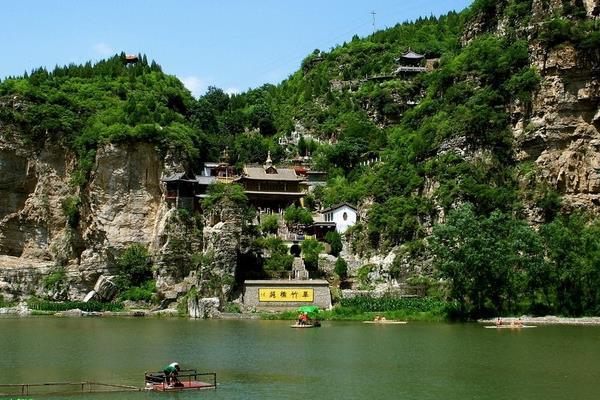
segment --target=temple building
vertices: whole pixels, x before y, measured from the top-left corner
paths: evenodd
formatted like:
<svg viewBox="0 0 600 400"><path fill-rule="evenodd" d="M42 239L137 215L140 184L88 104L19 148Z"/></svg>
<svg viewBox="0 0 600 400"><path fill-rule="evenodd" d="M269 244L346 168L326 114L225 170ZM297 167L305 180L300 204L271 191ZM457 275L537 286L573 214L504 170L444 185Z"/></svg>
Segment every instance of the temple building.
<svg viewBox="0 0 600 400"><path fill-rule="evenodd" d="M410 49L400 57L395 60L399 63L398 67L395 71L395 75L410 73L415 73L426 72L427 70L423 63L425 59L425 56L414 52Z"/></svg>
<svg viewBox="0 0 600 400"><path fill-rule="evenodd" d="M189 173L177 173L162 179L166 190L165 198L168 203L172 204L177 208L184 208L190 210L196 211L200 210L201 203L202 199L207 197L208 189L210 185L218 182L225 183L231 183L240 177L236 173L235 168L222 159L220 162L204 162L200 175L193 175Z"/></svg>
<svg viewBox="0 0 600 400"><path fill-rule="evenodd" d="M210 185L218 182L223 183L232 183L239 177L236 173L234 167L223 161L219 162L205 162L202 170L201 175L196 175L196 178L198 186L196 196L200 199L207 197L207 192Z"/></svg>
<svg viewBox="0 0 600 400"><path fill-rule="evenodd" d="M165 199L169 204L173 204L177 208L184 208L190 210L196 210L200 207L196 200L197 190L198 192L198 186L196 177L183 172L181 173L176 173L170 176L163 178L162 181L165 185L166 192L165 193Z"/></svg>
<svg viewBox="0 0 600 400"><path fill-rule="evenodd" d="M260 210L267 210L278 212L293 204L300 203L301 198L305 196L306 189L305 178L297 174L294 168L276 168L273 164L269 153L268 158L263 166L245 166L242 175L235 181L242 185L251 204L252 204Z"/></svg>

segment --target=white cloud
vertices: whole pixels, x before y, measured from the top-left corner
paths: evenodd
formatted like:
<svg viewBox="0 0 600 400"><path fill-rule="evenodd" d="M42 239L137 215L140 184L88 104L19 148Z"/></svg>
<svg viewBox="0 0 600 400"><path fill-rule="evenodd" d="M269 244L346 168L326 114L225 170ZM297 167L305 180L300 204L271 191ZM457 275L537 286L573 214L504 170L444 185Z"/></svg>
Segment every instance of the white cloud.
<svg viewBox="0 0 600 400"><path fill-rule="evenodd" d="M207 90L208 86L207 82L197 76L189 76L185 77L181 77L180 79L186 88L191 92L194 97L198 97L204 93Z"/></svg>
<svg viewBox="0 0 600 400"><path fill-rule="evenodd" d="M116 52L110 45L101 42L93 45L93 50L96 55L103 57L114 55Z"/></svg>
<svg viewBox="0 0 600 400"><path fill-rule="evenodd" d="M224 90L224 92L230 96L241 93L241 92L238 88L232 87Z"/></svg>

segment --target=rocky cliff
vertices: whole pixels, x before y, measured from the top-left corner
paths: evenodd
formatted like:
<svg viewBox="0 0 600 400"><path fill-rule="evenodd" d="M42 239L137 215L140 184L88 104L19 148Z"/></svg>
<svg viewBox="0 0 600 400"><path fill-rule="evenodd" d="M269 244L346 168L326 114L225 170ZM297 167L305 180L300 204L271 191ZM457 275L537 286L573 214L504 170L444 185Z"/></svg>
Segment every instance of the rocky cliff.
<svg viewBox="0 0 600 400"><path fill-rule="evenodd" d="M515 107L513 131L517 144L517 160L522 161L534 161L537 170L535 179L546 183L563 196L563 206L567 208L579 208L600 211L600 59L598 51L581 50L569 44L548 48L534 40L530 44L531 63L539 72L542 78L540 89L534 96L531 109L527 111ZM599 5L597 1L585 1L588 18L597 18ZM550 11L542 7L541 1L533 1L534 16L542 18Z"/></svg>
<svg viewBox="0 0 600 400"><path fill-rule="evenodd" d="M160 179L164 168L162 157L153 145L144 143L116 145L110 144L98 149L88 184L82 189L70 184L74 169L74 158L65 148L46 144L41 150L33 151L14 140L2 137L0 141L0 227L0 251L3 255L0 265L0 285L6 298L19 294L44 294L41 279L58 266L66 268L69 286L69 299L80 299L91 289L99 276L113 272L116 257L131 243L142 243L157 258L169 253L170 217L175 211L165 203ZM64 204L75 197L77 204L72 216ZM20 275L22 282L17 282Z"/></svg>

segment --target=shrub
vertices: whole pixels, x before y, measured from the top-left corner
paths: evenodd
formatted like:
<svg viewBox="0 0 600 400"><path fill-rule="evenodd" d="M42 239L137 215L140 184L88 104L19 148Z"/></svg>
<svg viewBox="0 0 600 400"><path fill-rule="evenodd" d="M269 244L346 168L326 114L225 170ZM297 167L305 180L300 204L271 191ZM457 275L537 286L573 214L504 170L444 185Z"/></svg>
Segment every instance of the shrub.
<svg viewBox="0 0 600 400"><path fill-rule="evenodd" d="M63 199L61 203L62 210L67 220L69 226L73 228L77 227L80 218L80 214L79 207L81 203L81 200L79 196L70 196Z"/></svg>
<svg viewBox="0 0 600 400"><path fill-rule="evenodd" d="M337 231L326 232L328 233L325 236L325 242L329 244L331 248L330 254L337 257L342 250L343 246L341 236Z"/></svg>
<svg viewBox="0 0 600 400"><path fill-rule="evenodd" d="M248 200L246 195L242 186L238 184L226 184L218 182L210 185L208 189L208 196L203 201L202 206L207 210L212 210L216 205L222 201L229 201L240 207L246 208Z"/></svg>
<svg viewBox="0 0 600 400"><path fill-rule="evenodd" d="M550 188L545 188L545 189L536 202L536 206L540 207L544 214L546 221L551 221L559 213L562 203L562 198L558 192Z"/></svg>
<svg viewBox="0 0 600 400"><path fill-rule="evenodd" d="M44 278L43 281L43 285L44 289L49 290L55 288L56 286L61 284L65 280L66 276L66 272L64 268L59 268L59 269L53 272L49 275Z"/></svg>
<svg viewBox="0 0 600 400"><path fill-rule="evenodd" d="M285 209L284 216L285 221L290 225L295 224L300 224L307 225L313 223L312 215L309 210L305 209L301 207L296 207L294 204Z"/></svg>
<svg viewBox="0 0 600 400"><path fill-rule="evenodd" d="M139 286L131 287L121 293L118 297L122 300L139 301L144 301L151 302L155 298L156 284L155 280L148 280Z"/></svg>
<svg viewBox="0 0 600 400"><path fill-rule="evenodd" d="M277 233L279 222L279 218L275 215L267 215L263 217L261 224L261 231L264 233L270 233L274 234Z"/></svg>
<svg viewBox="0 0 600 400"><path fill-rule="evenodd" d="M7 307L11 305L11 303L5 301L4 297L0 294L0 308Z"/></svg>
<svg viewBox="0 0 600 400"><path fill-rule="evenodd" d="M287 246L286 246L281 238L277 237L268 237L264 238L258 238L255 243L259 247L266 250L272 254L278 253L283 254L287 254L288 250Z"/></svg>
<svg viewBox="0 0 600 400"><path fill-rule="evenodd" d="M347 277L348 267L347 262L341 257L339 257L336 261L334 269L334 271L341 279L345 279Z"/></svg>
<svg viewBox="0 0 600 400"><path fill-rule="evenodd" d="M270 257L265 262L263 268L268 271L282 271L291 269L293 261L293 256L288 253L288 249L283 240L277 237L268 237L266 238L261 238L257 239L256 244L270 253Z"/></svg>
<svg viewBox="0 0 600 400"><path fill-rule="evenodd" d="M294 257L289 254L275 253L265 261L264 266L265 271L282 271L291 270L293 262Z"/></svg>
<svg viewBox="0 0 600 400"><path fill-rule="evenodd" d="M446 304L442 301L429 298L400 298L389 296L385 296L378 298L367 296L355 296L357 297L341 299L340 303L342 307L348 307L360 312L373 312L396 311L403 310L411 312L433 312L443 310Z"/></svg>
<svg viewBox="0 0 600 400"><path fill-rule="evenodd" d="M314 239L305 239L301 244L301 248L306 267L307 269L312 270L317 270L318 266L318 255L324 251L324 245L318 241Z"/></svg>
<svg viewBox="0 0 600 400"><path fill-rule="evenodd" d="M152 277L152 273L150 256L146 248L140 244L136 243L129 246L120 256L117 261L117 265L119 272L119 277L120 285L125 288L140 286Z"/></svg>
<svg viewBox="0 0 600 400"><path fill-rule="evenodd" d="M373 269L374 268L374 264L367 264L360 267L357 272L357 277L362 285L366 285L370 283L369 275Z"/></svg>

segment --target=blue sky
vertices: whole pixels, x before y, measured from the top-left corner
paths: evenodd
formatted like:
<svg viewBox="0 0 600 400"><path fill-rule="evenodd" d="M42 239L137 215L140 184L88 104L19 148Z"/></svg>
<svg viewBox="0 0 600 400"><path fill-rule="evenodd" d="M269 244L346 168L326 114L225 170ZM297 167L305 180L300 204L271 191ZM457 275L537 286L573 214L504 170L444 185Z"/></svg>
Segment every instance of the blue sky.
<svg viewBox="0 0 600 400"><path fill-rule="evenodd" d="M81 63L90 60L98 60L122 51L129 53L145 53L160 64L165 72L178 76L195 95L203 93L209 85L218 86L229 92L238 92L267 83L277 83L298 69L302 59L316 48L326 50L351 38L355 34L365 36L373 31L371 11L375 11L375 28L380 29L422 16L443 14L451 10L460 11L469 5L473 0L307 0L299 1L277 0L164 1L144 0L57 0L51 1L13 0L2 2L2 23L0 27L0 79L12 75L18 75L40 66L51 68L58 64Z"/></svg>

